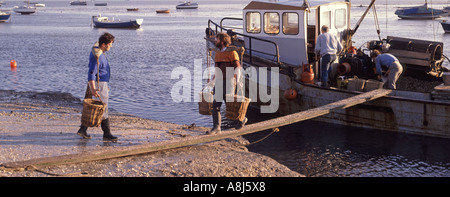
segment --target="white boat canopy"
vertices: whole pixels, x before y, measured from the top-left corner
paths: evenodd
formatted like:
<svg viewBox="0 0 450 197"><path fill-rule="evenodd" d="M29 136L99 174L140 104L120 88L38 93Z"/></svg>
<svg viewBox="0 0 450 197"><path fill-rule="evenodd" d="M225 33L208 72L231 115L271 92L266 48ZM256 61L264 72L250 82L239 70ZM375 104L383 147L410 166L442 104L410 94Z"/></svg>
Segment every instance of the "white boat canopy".
<svg viewBox="0 0 450 197"><path fill-rule="evenodd" d="M252 1L243 9L244 29L243 31L245 35L272 41L278 45L280 57L280 61L296 66L300 66L314 61L314 49L316 37L320 34L320 27L326 24L329 28L329 33L335 35L342 41L344 36L344 32L350 28L350 2L344 0L338 1L312 1L310 2L306 0L304 1L292 1L276 2ZM268 46L267 43L259 42L245 38L246 48L261 52L252 54L268 59L274 58L269 54L275 54L275 48Z"/></svg>

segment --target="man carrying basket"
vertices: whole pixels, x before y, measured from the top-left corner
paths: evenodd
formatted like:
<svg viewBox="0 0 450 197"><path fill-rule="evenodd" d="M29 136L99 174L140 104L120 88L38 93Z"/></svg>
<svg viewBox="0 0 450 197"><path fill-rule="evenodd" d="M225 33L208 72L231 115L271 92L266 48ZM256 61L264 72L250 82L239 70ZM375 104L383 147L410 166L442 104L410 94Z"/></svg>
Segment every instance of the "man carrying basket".
<svg viewBox="0 0 450 197"><path fill-rule="evenodd" d="M112 141L116 141L119 139L112 135L110 129L108 113L108 108L109 90L108 83L110 79L110 66L104 52L109 51L114 41L115 37L109 33L105 32L99 39L98 43L95 44L91 51L89 60L88 83L88 87L86 91L85 99L88 98L93 98L95 97L105 105L101 119L101 127L104 133L102 138L105 140ZM92 137L87 134L88 125L83 124L83 113L82 118L82 124L78 130L77 134L85 139L89 139Z"/></svg>
<svg viewBox="0 0 450 197"><path fill-rule="evenodd" d="M226 33L222 32L216 35L215 45L220 50L215 52L215 56L214 58L216 67L214 77L215 83L213 93L214 91L214 98L212 108L213 128L206 134L216 134L221 132L221 119L220 110L223 100L225 100L227 94L234 94L236 90L236 86L237 84L236 80L240 78L240 74L241 66L239 62L239 56L236 50L227 50L227 49L231 43L231 37ZM236 123L235 129L240 129L244 126L248 119L246 117L242 120L237 120L237 125ZM227 75L227 68L232 68L233 71L239 71L234 73L234 75Z"/></svg>

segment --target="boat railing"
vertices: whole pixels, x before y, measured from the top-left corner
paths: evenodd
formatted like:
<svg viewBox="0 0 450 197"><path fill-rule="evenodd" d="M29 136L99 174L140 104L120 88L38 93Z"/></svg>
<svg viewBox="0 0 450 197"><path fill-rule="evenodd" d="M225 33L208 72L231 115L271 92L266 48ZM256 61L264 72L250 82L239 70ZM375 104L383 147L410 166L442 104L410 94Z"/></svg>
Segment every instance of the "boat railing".
<svg viewBox="0 0 450 197"><path fill-rule="evenodd" d="M278 66L281 65L278 45L273 41L260 38L247 35L246 35L242 33L234 32L230 29L225 28L223 25L223 21L226 20L244 20L241 18L236 18L226 17L222 19L221 18L220 25L216 23L211 20L208 20L208 28L216 33L225 31L226 32L230 34L230 33L241 36L248 39L248 48L244 45L245 51L249 57L249 63L253 64L253 55L255 52L259 54L262 54L273 57L272 61L276 62ZM270 53L258 50L253 48L251 43L255 41L255 40L273 45L275 53ZM214 26L214 29L210 27Z"/></svg>

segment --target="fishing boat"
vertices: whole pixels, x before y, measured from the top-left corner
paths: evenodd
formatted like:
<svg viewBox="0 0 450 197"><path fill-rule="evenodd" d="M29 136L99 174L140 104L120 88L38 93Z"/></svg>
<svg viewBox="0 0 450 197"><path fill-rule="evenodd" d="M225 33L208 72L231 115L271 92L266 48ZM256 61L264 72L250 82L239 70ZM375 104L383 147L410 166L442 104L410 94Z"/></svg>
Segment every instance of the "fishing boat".
<svg viewBox="0 0 450 197"><path fill-rule="evenodd" d="M14 12L19 13L23 15L27 15L32 14L36 12L36 7L30 6L29 0L28 2L27 0L27 5L19 6L21 7L15 6L13 9Z"/></svg>
<svg viewBox="0 0 450 197"><path fill-rule="evenodd" d="M450 22L443 20L445 21L440 22L442 27L443 27L443 28L445 32L446 33L450 33Z"/></svg>
<svg viewBox="0 0 450 197"><path fill-rule="evenodd" d="M156 13L161 13L166 14L170 13L170 9L159 9L161 10L156 10Z"/></svg>
<svg viewBox="0 0 450 197"><path fill-rule="evenodd" d="M138 11L140 9L138 8L127 8L127 11Z"/></svg>
<svg viewBox="0 0 450 197"><path fill-rule="evenodd" d="M4 22L8 21L11 15L11 13L8 13L0 11L0 22Z"/></svg>
<svg viewBox="0 0 450 197"><path fill-rule="evenodd" d="M95 6L107 6L107 3L94 3Z"/></svg>
<svg viewBox="0 0 450 197"><path fill-rule="evenodd" d="M433 19L437 18L446 17L449 15L449 12L441 9L437 9L429 8L427 2L424 5L420 6L410 7L397 9L395 13L399 18L406 19Z"/></svg>
<svg viewBox="0 0 450 197"><path fill-rule="evenodd" d="M78 5L76 6L81 5L87 5L87 2L86 1L78 0L76 1L72 1L71 0L70 5Z"/></svg>
<svg viewBox="0 0 450 197"><path fill-rule="evenodd" d="M196 3L188 2L184 2L186 3L178 4L176 7L176 9L197 9L198 7L198 3L194 2Z"/></svg>
<svg viewBox="0 0 450 197"><path fill-rule="evenodd" d="M352 46L352 39L366 15L373 7L375 0L371 2L355 26L351 29L351 3L347 1L326 1L304 1L268 2L251 1L243 10L243 18L224 17L220 22L209 20L205 33L207 54L215 54L215 35L220 32L226 32L232 37L232 45L229 50L244 48L241 59L245 74L245 93L252 101L250 106L265 110L265 113L277 113L281 115L287 115L322 106L380 88L383 83L375 80L374 65L371 53L375 48L396 55L405 70L397 83L397 89L383 97L347 108L336 109L329 113L313 119L313 120L364 128L377 129L403 133L450 138L450 83L443 83L443 76L450 76L442 65L445 59L443 43L407 38L389 36L384 39L369 40L366 45L357 48ZM331 86L327 87L320 86L320 62L314 52L315 41L319 34L322 25L329 25L329 33L335 35L344 46L344 50L333 64L330 76ZM224 25L230 20L232 24L242 21L242 32L237 32ZM208 60L214 58L208 55ZM399 81L404 80L404 84Z"/></svg>
<svg viewBox="0 0 450 197"><path fill-rule="evenodd" d="M138 19L126 21L116 20L109 20L108 17L103 17L100 15L98 16L94 16L92 17L92 21L95 27L100 28L139 28L143 22L143 19Z"/></svg>

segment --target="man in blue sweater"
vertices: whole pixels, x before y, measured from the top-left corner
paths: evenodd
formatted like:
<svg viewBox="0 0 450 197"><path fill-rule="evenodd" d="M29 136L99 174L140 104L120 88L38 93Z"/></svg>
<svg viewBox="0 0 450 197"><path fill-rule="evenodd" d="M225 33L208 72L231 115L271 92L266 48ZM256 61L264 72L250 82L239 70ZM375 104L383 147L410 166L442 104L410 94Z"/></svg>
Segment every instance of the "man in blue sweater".
<svg viewBox="0 0 450 197"><path fill-rule="evenodd" d="M102 138L105 140L112 141L116 141L119 139L112 135L110 129L108 112L109 89L108 85L110 78L110 66L107 58L103 52L109 51L114 41L115 37L112 35L106 32L99 39L97 46L97 42L92 49L89 59L88 81L90 93L92 94L93 98L101 98L102 102L106 103L106 108L103 114L101 125L101 127L104 133ZM81 124L79 131L76 133L85 139L89 139L92 137L87 134L87 127ZM96 82L97 80L97 72L99 79L98 88Z"/></svg>
<svg viewBox="0 0 450 197"><path fill-rule="evenodd" d="M328 34L329 28L327 25L323 25L321 29L322 34L318 36L316 43L315 50L316 54L320 55L321 59L321 75L322 87L328 87L328 81L329 75L331 71L331 65L337 58L337 54L339 54L343 48L342 45L337 37L329 33Z"/></svg>
<svg viewBox="0 0 450 197"><path fill-rule="evenodd" d="M380 50L373 50L372 54L372 58L375 58L376 72L378 80L382 80L382 68L383 66L387 70L384 76L387 77L387 88L392 89L396 89L396 83L403 71L403 68L396 57L391 54L387 53L381 54Z"/></svg>

